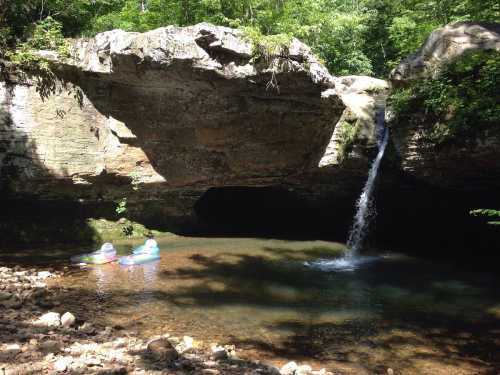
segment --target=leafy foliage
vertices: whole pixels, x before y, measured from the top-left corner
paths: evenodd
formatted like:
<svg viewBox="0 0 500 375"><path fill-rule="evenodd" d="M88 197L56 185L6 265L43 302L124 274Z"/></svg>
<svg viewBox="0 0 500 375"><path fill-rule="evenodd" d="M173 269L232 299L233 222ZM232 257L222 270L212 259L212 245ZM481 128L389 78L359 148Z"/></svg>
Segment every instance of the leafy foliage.
<svg viewBox="0 0 500 375"><path fill-rule="evenodd" d="M116 201L116 205L115 210L116 214L119 215L127 211L127 197L123 198L118 201Z"/></svg>
<svg viewBox="0 0 500 375"><path fill-rule="evenodd" d="M435 124L430 136L433 143L442 144L448 141L473 140L486 133L500 135L500 93L497 86L500 79L500 51L481 51L468 54L448 65L439 75L436 79L426 79L413 83L410 87L397 89L392 96L392 105L396 116L395 123L414 120L416 112L424 113L428 122Z"/></svg>
<svg viewBox="0 0 500 375"><path fill-rule="evenodd" d="M98 32L119 28L130 31L145 31L168 25L189 25L201 22L206 22L233 27L251 28L264 35L280 34L297 37L312 47L314 52L324 60L331 72L338 75L353 74L372 74L383 76L403 57L415 50L433 29L454 21L472 20L481 21L500 21L500 4L495 0L315 0L88 0L0 0L0 46L5 45L13 46L35 35L34 29L41 26L39 22L49 17L60 23L63 36L91 36Z"/></svg>
<svg viewBox="0 0 500 375"><path fill-rule="evenodd" d="M62 33L62 24L49 16L33 25L32 36L25 42L19 44L16 49L10 52L9 56L12 61L28 69L48 71L48 62L34 53L39 50L52 50L57 52L63 56L69 55L68 45Z"/></svg>
<svg viewBox="0 0 500 375"><path fill-rule="evenodd" d="M490 218L500 218L500 212L499 210L489 209L478 209L470 211L470 214L474 216L478 216ZM500 221L489 221L488 224L493 225L500 225Z"/></svg>

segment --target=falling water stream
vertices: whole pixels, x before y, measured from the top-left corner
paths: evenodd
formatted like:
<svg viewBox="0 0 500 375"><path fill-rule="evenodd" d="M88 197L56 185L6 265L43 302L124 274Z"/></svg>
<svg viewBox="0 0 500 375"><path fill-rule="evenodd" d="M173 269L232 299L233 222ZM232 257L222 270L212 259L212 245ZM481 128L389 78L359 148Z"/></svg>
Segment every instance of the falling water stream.
<svg viewBox="0 0 500 375"><path fill-rule="evenodd" d="M377 155L372 164L365 185L356 205L357 208L352 227L350 231L347 244L348 250L345 257L353 257L357 256L368 231L368 228L371 220L375 214L375 204L373 200L373 192L379 169L388 141L389 133L388 129L384 127L381 140L379 144L379 149Z"/></svg>
<svg viewBox="0 0 500 375"><path fill-rule="evenodd" d="M321 259L317 261L305 264L311 266L327 271L333 270L346 271L352 271L362 264L376 259L375 257L361 256L359 254L369 229L370 222L376 215L375 203L373 197L373 193L380 165L383 158L389 137L389 131L385 124L385 108L383 107L376 112L376 125L378 152L370 167L367 180L364 186L361 194L356 204L356 212L347 243L347 250L343 257L333 260L329 260Z"/></svg>

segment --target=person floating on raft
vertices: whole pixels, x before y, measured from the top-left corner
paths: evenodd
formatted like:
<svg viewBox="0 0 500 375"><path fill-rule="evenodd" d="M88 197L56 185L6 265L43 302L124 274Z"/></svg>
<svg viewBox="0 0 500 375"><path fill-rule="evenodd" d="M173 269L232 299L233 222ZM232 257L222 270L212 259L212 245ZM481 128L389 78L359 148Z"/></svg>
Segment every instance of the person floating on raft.
<svg viewBox="0 0 500 375"><path fill-rule="evenodd" d="M71 257L71 262L74 263L97 264L103 264L107 263L112 262L118 259L116 255L116 251L111 243L107 242L102 245L101 248L91 253L83 254Z"/></svg>
<svg viewBox="0 0 500 375"><path fill-rule="evenodd" d="M147 262L154 261L160 259L160 250L157 243L154 239L148 239L144 244L132 250L132 255L120 257L118 260L120 265L131 265L142 264Z"/></svg>

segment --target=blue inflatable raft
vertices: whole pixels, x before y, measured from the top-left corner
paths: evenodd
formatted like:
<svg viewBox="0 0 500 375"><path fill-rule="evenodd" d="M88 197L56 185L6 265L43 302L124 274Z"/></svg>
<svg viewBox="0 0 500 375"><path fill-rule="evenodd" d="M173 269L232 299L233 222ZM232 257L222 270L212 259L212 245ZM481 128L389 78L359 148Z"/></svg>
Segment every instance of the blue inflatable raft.
<svg viewBox="0 0 500 375"><path fill-rule="evenodd" d="M119 264L124 265L134 265L141 264L161 259L160 258L160 250L155 240L150 239L145 242L146 243L132 250L132 255L127 256L123 256L119 258Z"/></svg>

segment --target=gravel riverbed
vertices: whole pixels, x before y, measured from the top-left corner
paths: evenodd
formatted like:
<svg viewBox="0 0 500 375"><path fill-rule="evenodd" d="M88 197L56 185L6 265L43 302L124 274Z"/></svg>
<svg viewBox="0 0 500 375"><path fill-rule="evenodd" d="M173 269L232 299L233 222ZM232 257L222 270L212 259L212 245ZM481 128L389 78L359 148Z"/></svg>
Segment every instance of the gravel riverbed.
<svg viewBox="0 0 500 375"><path fill-rule="evenodd" d="M238 349L230 345L221 345L211 342L209 338L173 337L168 334L152 337L147 340L138 337L132 332L128 332L120 327L98 327L91 321L83 321L64 308L64 300L61 300L60 289L47 286L49 279L64 277L64 270L28 268L17 267L0 267L0 375L53 374L208 374L283 375L334 375L324 369L314 370L306 364L288 363L280 369L270 364L238 358ZM57 284L57 280L49 284Z"/></svg>

